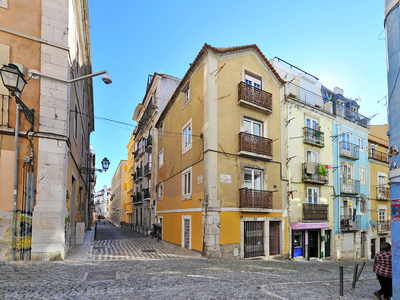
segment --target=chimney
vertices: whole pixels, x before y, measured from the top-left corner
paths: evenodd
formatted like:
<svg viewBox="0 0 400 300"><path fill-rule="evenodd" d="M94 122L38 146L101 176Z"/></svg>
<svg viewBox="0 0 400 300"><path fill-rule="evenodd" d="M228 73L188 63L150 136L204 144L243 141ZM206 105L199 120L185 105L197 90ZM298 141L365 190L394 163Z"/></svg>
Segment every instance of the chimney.
<svg viewBox="0 0 400 300"><path fill-rule="evenodd" d="M338 87L336 87L335 86L334 91L335 94L339 94L343 96L344 96L344 90Z"/></svg>

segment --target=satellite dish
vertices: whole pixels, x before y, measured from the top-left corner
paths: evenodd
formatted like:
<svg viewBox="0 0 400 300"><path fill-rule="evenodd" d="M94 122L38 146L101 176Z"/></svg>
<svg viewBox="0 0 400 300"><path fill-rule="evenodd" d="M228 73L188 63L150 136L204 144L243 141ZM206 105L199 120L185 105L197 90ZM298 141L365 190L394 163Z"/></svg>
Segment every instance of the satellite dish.
<svg viewBox="0 0 400 300"><path fill-rule="evenodd" d="M370 220L369 223L373 228L377 227L377 225L376 221L372 220Z"/></svg>
<svg viewBox="0 0 400 300"><path fill-rule="evenodd" d="M366 201L367 199L367 198L365 194L361 194L360 197L362 201ZM371 221L372 221L372 220L371 219Z"/></svg>

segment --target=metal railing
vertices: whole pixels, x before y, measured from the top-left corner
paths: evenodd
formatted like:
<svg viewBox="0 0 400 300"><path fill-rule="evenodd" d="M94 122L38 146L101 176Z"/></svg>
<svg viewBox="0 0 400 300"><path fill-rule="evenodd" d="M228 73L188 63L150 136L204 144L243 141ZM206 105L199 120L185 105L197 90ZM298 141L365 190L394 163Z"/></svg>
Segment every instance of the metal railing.
<svg viewBox="0 0 400 300"><path fill-rule="evenodd" d="M376 189L376 199L379 200L390 200L390 188L382 186L377 186Z"/></svg>
<svg viewBox="0 0 400 300"><path fill-rule="evenodd" d="M263 90L250 85L244 82L240 82L238 86L238 101L243 100L245 101L261 107L268 110L272 112L272 94Z"/></svg>
<svg viewBox="0 0 400 300"><path fill-rule="evenodd" d="M340 189L341 193L350 194L359 194L360 192L360 180L350 179L344 178L340 178Z"/></svg>
<svg viewBox="0 0 400 300"><path fill-rule="evenodd" d="M366 128L370 128L369 127L370 118L369 118L342 105L338 105L336 102L335 109L335 115L342 118L361 126Z"/></svg>
<svg viewBox="0 0 400 300"><path fill-rule="evenodd" d="M143 190L143 195L144 199L147 199L151 197L150 193L150 189L148 188L147 188Z"/></svg>
<svg viewBox="0 0 400 300"><path fill-rule="evenodd" d="M306 182L310 182L323 184L327 184L329 181L329 175L328 170L325 169L325 172L319 170L323 167L319 167L324 165L316 163L315 166L315 170L311 171L307 169L307 162L306 162L302 164L302 180ZM311 172L314 171L314 173Z"/></svg>
<svg viewBox="0 0 400 300"><path fill-rule="evenodd" d="M273 207L273 192L261 190L257 190L245 188L241 188L240 190L239 188L240 196L240 200L239 207L242 208L255 208L272 209Z"/></svg>
<svg viewBox="0 0 400 300"><path fill-rule="evenodd" d="M148 163L144 166L144 176L151 174L151 163L150 162Z"/></svg>
<svg viewBox="0 0 400 300"><path fill-rule="evenodd" d="M361 216L359 215L355 215L354 217L349 215L341 215L340 218L340 229L344 231L359 230L361 227Z"/></svg>
<svg viewBox="0 0 400 300"><path fill-rule="evenodd" d="M372 148L373 149L369 149L369 156L367 156L371 159L374 159L382 162L389 163L389 159L388 154L384 152L378 151Z"/></svg>
<svg viewBox="0 0 400 300"><path fill-rule="evenodd" d="M304 143L307 143L315 145L320 147L324 147L324 132L320 131L320 130L307 127L303 127L304 137Z"/></svg>
<svg viewBox="0 0 400 300"><path fill-rule="evenodd" d="M273 156L272 149L272 141L271 139L258 136L243 132L239 132L239 152L241 151L245 151L268 156L272 157Z"/></svg>
<svg viewBox="0 0 400 300"><path fill-rule="evenodd" d="M327 221L328 219L328 212L329 204L319 204L303 203L303 221L314 221L318 220L323 221Z"/></svg>
<svg viewBox="0 0 400 300"><path fill-rule="evenodd" d="M350 159L357 160L359 159L359 146L355 144L349 143L351 142L342 141L340 142L339 143L339 154L341 157L345 157Z"/></svg>
<svg viewBox="0 0 400 300"><path fill-rule="evenodd" d="M390 220L386 221L379 221L377 222L378 226L377 228L378 232L378 234L383 234L389 232L391 230L390 221Z"/></svg>

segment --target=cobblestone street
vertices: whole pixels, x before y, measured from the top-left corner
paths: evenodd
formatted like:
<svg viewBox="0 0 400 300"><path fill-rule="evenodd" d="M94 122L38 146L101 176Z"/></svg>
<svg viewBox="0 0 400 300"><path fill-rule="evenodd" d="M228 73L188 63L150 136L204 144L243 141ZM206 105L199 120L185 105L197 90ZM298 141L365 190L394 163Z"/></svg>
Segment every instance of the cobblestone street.
<svg viewBox="0 0 400 300"><path fill-rule="evenodd" d="M178 247L163 241L158 242L154 239L144 237L127 229L120 229L107 222L98 227L97 240L93 242L94 231L88 231L84 245L75 246L64 261L58 262L0 262L0 299L184 299L376 299L372 293L378 289L379 284L372 270L372 261L368 261L355 288L351 289L354 266L363 262L304 260L246 260L206 259L201 257L199 253ZM344 266L344 297L339 297L339 265Z"/></svg>

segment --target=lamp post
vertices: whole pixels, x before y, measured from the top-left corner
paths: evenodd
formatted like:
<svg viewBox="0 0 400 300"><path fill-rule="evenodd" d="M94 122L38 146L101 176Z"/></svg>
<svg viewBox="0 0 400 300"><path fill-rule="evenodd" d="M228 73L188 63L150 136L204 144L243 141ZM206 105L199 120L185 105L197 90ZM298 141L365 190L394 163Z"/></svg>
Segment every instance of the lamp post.
<svg viewBox="0 0 400 300"><path fill-rule="evenodd" d="M16 114L15 137L15 151L14 174L14 182L13 201L13 205L12 246L12 261L16 260L15 259L15 249L16 227L17 196L18 186L18 157L19 153L18 148L19 119L19 115L20 105L22 108L22 110L26 118L31 124L31 130L33 130L34 122L34 109L29 110L23 102L19 98L19 96L22 92L26 84L27 83L19 69L16 65L13 64L3 65L3 66L0 70L0 74L4 85L11 93L11 95L15 97L16 103Z"/></svg>
<svg viewBox="0 0 400 300"><path fill-rule="evenodd" d="M91 174L95 172L96 171L100 172L107 171L109 167L110 162L106 157L104 158L103 159L101 163L103 168L103 169L90 168L84 167L80 167L79 171L80 171L81 174Z"/></svg>

